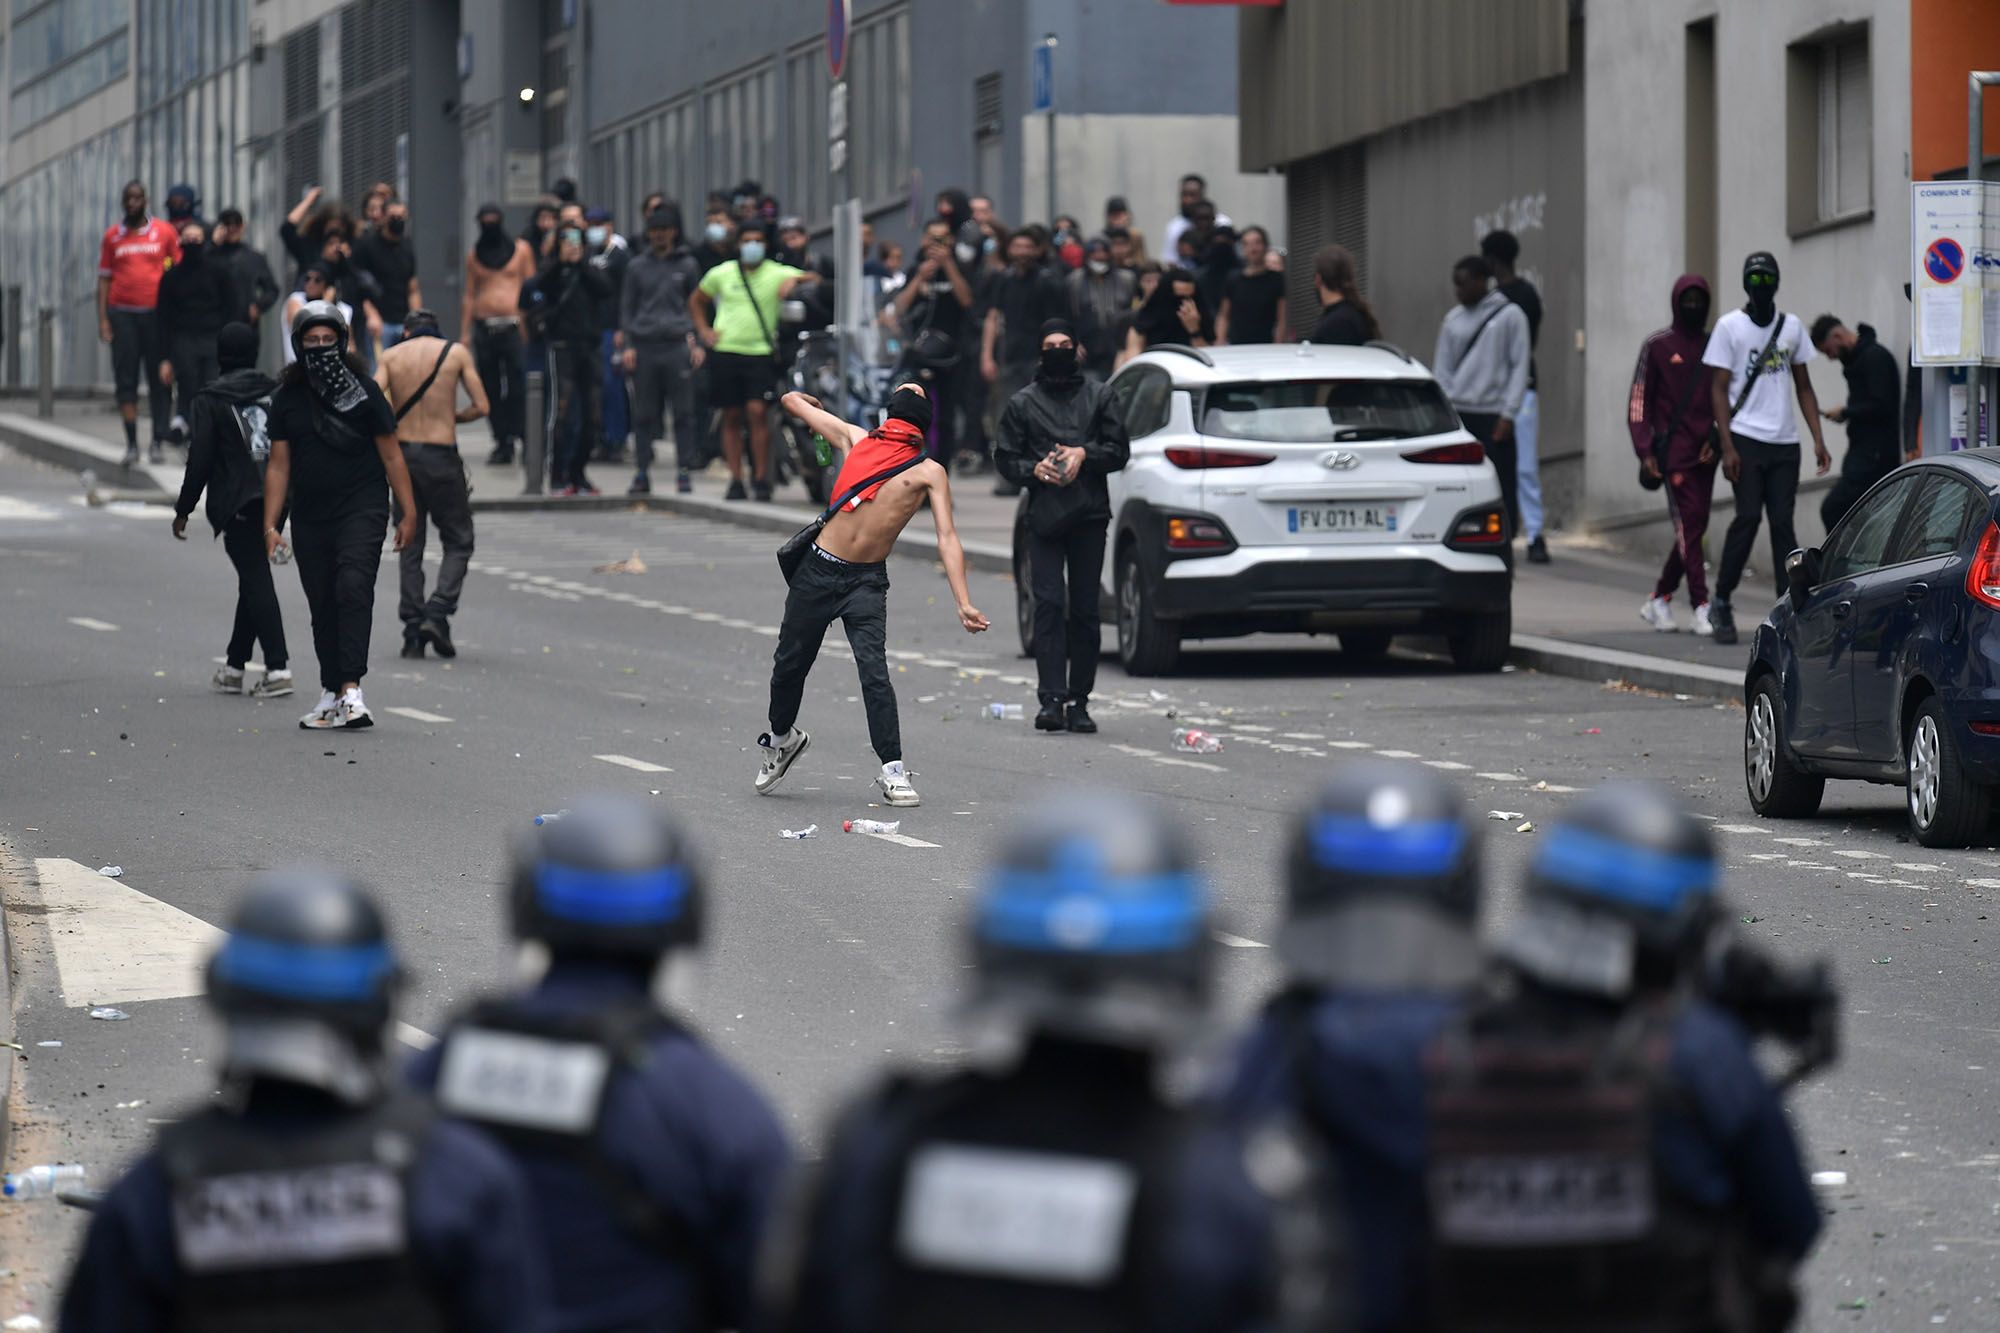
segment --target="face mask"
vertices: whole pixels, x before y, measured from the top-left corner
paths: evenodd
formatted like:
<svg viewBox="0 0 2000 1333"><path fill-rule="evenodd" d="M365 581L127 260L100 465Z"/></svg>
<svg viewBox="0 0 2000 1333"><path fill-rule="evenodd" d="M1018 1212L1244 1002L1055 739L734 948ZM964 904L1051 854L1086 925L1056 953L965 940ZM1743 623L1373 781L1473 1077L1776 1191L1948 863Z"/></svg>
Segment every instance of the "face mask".
<svg viewBox="0 0 2000 1333"><path fill-rule="evenodd" d="M889 401L887 414L890 419L904 422L927 434L932 420L932 406L927 397L917 390L905 387L896 391Z"/></svg>
<svg viewBox="0 0 2000 1333"><path fill-rule="evenodd" d="M489 238L499 237L503 231L503 222L498 219L482 219L479 223L479 228L482 236Z"/></svg>
<svg viewBox="0 0 2000 1333"><path fill-rule="evenodd" d="M182 262L187 263L195 263L201 258L204 248L204 244L200 242L183 242L181 246Z"/></svg>
<svg viewBox="0 0 2000 1333"><path fill-rule="evenodd" d="M1107 260L1090 260L1086 265L1092 274L1100 276L1107 274L1111 266Z"/></svg>
<svg viewBox="0 0 2000 1333"><path fill-rule="evenodd" d="M984 238L981 248L982 252L989 255L997 251L997 241L994 237L988 236Z"/></svg>
<svg viewBox="0 0 2000 1333"><path fill-rule="evenodd" d="M708 222L705 227L705 236L709 242L718 244L726 239L728 232L727 226L719 222Z"/></svg>
<svg viewBox="0 0 2000 1333"><path fill-rule="evenodd" d="M759 264L764 260L766 253L765 245L761 242L744 242L739 249L739 258L742 264L747 267L753 267Z"/></svg>
<svg viewBox="0 0 2000 1333"><path fill-rule="evenodd" d="M1078 370L1077 350L1073 347L1042 348L1039 355L1039 373L1042 378L1055 381L1065 381L1075 377Z"/></svg>
<svg viewBox="0 0 2000 1333"><path fill-rule="evenodd" d="M980 250L968 243L960 242L954 246L954 252L958 262L962 265L970 263L978 257ZM989 248L991 244L989 240L987 244Z"/></svg>
<svg viewBox="0 0 2000 1333"><path fill-rule="evenodd" d="M405 229L405 219L391 217L384 222L384 233L391 237L401 237Z"/></svg>
<svg viewBox="0 0 2000 1333"><path fill-rule="evenodd" d="M1706 322L1710 303L1705 299L1696 300L1690 299L1676 307L1675 325L1680 331L1691 334L1700 332Z"/></svg>
<svg viewBox="0 0 2000 1333"><path fill-rule="evenodd" d="M336 411L349 411L360 405L365 398L365 391L346 363L338 344L330 347L307 348L301 353L300 360L304 366L307 380L318 396Z"/></svg>
<svg viewBox="0 0 2000 1333"><path fill-rule="evenodd" d="M585 233L585 241L592 246L602 246L608 235L608 227L595 226L587 229Z"/></svg>

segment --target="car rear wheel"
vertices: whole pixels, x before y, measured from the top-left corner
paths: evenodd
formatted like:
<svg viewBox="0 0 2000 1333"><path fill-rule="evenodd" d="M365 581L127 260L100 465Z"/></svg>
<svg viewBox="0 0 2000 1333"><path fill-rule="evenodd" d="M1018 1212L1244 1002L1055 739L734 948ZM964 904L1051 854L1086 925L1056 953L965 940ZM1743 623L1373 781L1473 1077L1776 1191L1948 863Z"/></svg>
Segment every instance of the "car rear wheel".
<svg viewBox="0 0 2000 1333"><path fill-rule="evenodd" d="M1034 634L1035 602L1027 555L1017 542L1016 552L1013 558L1016 600L1017 630L1022 658L1031 658L1035 655Z"/></svg>
<svg viewBox="0 0 2000 1333"><path fill-rule="evenodd" d="M1458 670L1470 673L1490 673L1499 671L1505 664L1511 640L1511 607L1468 617L1463 628L1449 635L1447 640L1453 663Z"/></svg>
<svg viewBox="0 0 2000 1333"><path fill-rule="evenodd" d="M1376 662L1387 654L1393 642L1393 635L1385 631L1351 630L1339 632L1338 638L1342 653L1349 658L1363 662Z"/></svg>
<svg viewBox="0 0 2000 1333"><path fill-rule="evenodd" d="M1127 672L1134 676L1154 676L1171 672L1177 663L1181 645L1178 626L1155 617L1143 566L1135 553L1128 551L1119 558L1117 585L1117 639L1120 658Z"/></svg>
<svg viewBox="0 0 2000 1333"><path fill-rule="evenodd" d="M1913 834L1921 845L1936 848L1964 847L1981 836L1992 812L1992 791L1973 780L1965 770L1959 746L1940 702L1934 697L1921 704L1905 737L1909 816Z"/></svg>
<svg viewBox="0 0 2000 1333"><path fill-rule="evenodd" d="M1808 775L1797 768L1786 751L1780 723L1782 715L1776 678L1766 675L1757 682L1746 713L1744 750L1746 787L1753 808L1761 817L1786 819L1809 817L1817 812L1824 796L1825 778Z"/></svg>

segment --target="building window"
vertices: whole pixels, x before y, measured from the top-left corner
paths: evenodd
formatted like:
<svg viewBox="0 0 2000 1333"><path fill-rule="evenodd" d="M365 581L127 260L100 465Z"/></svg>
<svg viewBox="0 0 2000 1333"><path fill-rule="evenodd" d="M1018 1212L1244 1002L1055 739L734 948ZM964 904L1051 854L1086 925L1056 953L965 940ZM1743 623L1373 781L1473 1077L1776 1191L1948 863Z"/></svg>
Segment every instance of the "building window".
<svg viewBox="0 0 2000 1333"><path fill-rule="evenodd" d="M1870 216L1872 209L1873 130L1869 30L1865 25L1842 27L1794 44L1787 51L1787 125L1791 156L1787 164L1789 229L1793 235Z"/></svg>
<svg viewBox="0 0 2000 1333"><path fill-rule="evenodd" d="M542 143L546 163L549 159L547 155L560 153L567 146L568 128L567 108L570 56L570 30L565 20L565 0L542 0L541 11L543 37L540 85L537 90L542 128Z"/></svg>
<svg viewBox="0 0 2000 1333"><path fill-rule="evenodd" d="M987 198L998 198L1003 185L1005 127L1002 96L1002 75L996 72L978 77L974 85L974 189Z"/></svg>

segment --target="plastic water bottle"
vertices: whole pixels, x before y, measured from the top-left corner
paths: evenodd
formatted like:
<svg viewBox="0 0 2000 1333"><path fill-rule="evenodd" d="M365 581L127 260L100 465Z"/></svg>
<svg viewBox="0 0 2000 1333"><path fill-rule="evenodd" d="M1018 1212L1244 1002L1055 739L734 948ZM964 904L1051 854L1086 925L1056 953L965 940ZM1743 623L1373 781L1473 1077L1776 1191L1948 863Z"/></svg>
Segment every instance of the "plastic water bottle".
<svg viewBox="0 0 2000 1333"><path fill-rule="evenodd" d="M996 702L988 703L984 716L990 720L1023 720L1025 716L1024 704Z"/></svg>
<svg viewBox="0 0 2000 1333"><path fill-rule="evenodd" d="M900 827L900 821L882 821L867 819L844 820L843 831L850 833L873 834L897 834Z"/></svg>
<svg viewBox="0 0 2000 1333"><path fill-rule="evenodd" d="M1178 728L1175 733L1172 747L1179 752L1207 754L1220 752L1223 748L1220 740L1202 730L1191 728Z"/></svg>
<svg viewBox="0 0 2000 1333"><path fill-rule="evenodd" d="M565 808L556 812L538 814L534 817L533 824L538 827L558 821L568 815L569 811Z"/></svg>
<svg viewBox="0 0 2000 1333"><path fill-rule="evenodd" d="M60 1189L67 1187L80 1187L85 1183L86 1167L82 1164L46 1164L33 1166L21 1172L9 1173L0 1178L0 1196L16 1201L53 1196Z"/></svg>

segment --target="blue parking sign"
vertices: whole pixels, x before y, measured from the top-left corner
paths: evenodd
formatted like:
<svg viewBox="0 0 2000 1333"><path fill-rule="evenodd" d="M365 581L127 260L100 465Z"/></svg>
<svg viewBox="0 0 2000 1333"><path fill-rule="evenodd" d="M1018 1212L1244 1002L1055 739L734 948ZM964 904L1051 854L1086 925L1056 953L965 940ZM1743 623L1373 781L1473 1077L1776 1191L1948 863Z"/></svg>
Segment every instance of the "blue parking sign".
<svg viewBox="0 0 2000 1333"><path fill-rule="evenodd" d="M1054 108L1053 66L1053 47L1047 43L1036 44L1032 51L1032 111L1037 112L1048 112Z"/></svg>

